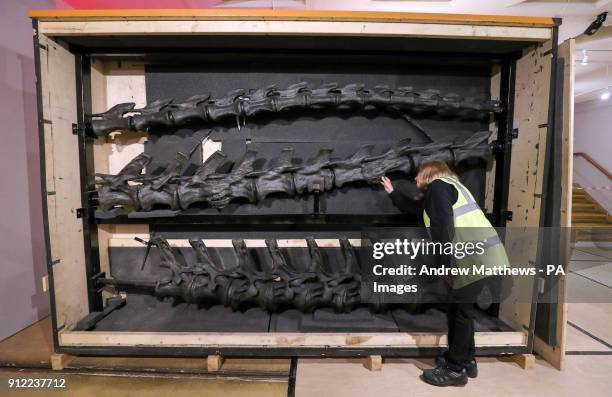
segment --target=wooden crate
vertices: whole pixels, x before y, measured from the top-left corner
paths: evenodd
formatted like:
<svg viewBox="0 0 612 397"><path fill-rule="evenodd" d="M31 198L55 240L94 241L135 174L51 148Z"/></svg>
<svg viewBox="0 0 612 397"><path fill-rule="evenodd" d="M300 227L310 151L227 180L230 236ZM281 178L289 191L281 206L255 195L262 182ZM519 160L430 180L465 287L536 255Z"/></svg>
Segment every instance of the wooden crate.
<svg viewBox="0 0 612 397"><path fill-rule="evenodd" d="M147 134L128 134L111 139L90 140L80 131L84 118L82 77L83 57L87 57L88 77L85 83L91 85L91 98L86 98L93 112L104 111L119 102L136 102L137 107L145 104L144 62L136 55L122 59L99 58L88 52L87 44L106 41L120 47L135 37L188 38L214 36L253 36L265 40L269 36L384 37L414 40L425 39L449 43L490 43L486 51L491 51L491 43L513 43L523 49L516 62L515 85L502 88L502 68L493 68L491 72L492 96L513 95L513 112L505 122L520 131L513 141L507 195L507 209L514 214L507 226L530 227L539 225L549 122L553 106L549 104L549 95L556 82L551 83L552 65L557 49L556 36L557 22L549 18L394 13L234 10L179 11L175 10L111 10L105 11L33 11L38 86L44 206L55 347L59 353L85 354L228 355L413 355L443 347L447 341L442 333L210 333L73 331L74 325L91 311L94 304L91 278L99 271L109 273L108 247L136 237L149 238L149 227L145 224L97 225L79 212L88 207L86 192L92 172L115 173L142 149ZM505 303L500 307L500 318L513 327L513 332L480 332L475 335L478 352L484 354L508 354L531 353L534 343L534 304ZM564 189L563 219L570 219L567 202L570 179L571 128L565 128L564 135ZM535 340L545 357L561 366L563 345L551 346ZM495 164L487 173L487 207L492 210L496 187ZM538 248L536 242L524 252L525 260L535 262ZM562 46L569 70L572 51ZM98 257L92 257L91 240L96 242ZM559 329L563 340L564 319L561 315ZM490 55L499 58L510 56L502 51ZM571 96L566 84L565 99ZM497 126L492 122L493 140ZM214 145L205 149L215 151Z"/></svg>

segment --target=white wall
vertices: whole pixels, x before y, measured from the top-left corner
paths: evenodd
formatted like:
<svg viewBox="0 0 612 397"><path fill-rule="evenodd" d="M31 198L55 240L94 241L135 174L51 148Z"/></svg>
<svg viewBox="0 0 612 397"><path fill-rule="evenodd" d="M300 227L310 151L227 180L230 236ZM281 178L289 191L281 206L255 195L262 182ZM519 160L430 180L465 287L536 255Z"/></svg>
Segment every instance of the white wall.
<svg viewBox="0 0 612 397"><path fill-rule="evenodd" d="M596 100L575 104L574 143L574 152L584 152L590 156L607 170L612 172L612 99L605 101ZM603 187L612 185L611 181L583 159L575 157L574 170L574 182L579 184L583 187ZM612 189L605 190L590 190L589 194L610 212L612 213Z"/></svg>
<svg viewBox="0 0 612 397"><path fill-rule="evenodd" d="M49 313L49 298L47 293L43 293L41 279L46 273L46 264L41 203L36 92L31 21L27 17L28 8L54 8L54 0L2 0L0 5L0 121L2 119L0 153L0 201L2 211L0 215L0 340L31 324Z"/></svg>

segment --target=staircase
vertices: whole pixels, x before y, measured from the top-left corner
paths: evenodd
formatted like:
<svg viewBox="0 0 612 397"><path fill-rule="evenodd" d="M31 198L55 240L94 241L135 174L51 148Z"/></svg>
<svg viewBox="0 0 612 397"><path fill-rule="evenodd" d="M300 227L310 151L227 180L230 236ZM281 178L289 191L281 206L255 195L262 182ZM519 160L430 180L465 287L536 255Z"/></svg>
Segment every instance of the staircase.
<svg viewBox="0 0 612 397"><path fill-rule="evenodd" d="M612 216L603 208L583 189L578 186L574 186L572 193L572 229L574 237L573 241L612 241Z"/></svg>

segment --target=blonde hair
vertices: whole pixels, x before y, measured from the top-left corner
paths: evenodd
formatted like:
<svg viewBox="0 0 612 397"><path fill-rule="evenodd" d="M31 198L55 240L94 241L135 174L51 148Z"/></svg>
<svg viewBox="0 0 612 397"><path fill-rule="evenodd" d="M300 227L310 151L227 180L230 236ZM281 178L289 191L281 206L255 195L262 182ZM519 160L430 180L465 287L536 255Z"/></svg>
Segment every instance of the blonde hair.
<svg viewBox="0 0 612 397"><path fill-rule="evenodd" d="M426 189L436 178L445 177L458 177L448 166L445 162L441 161L430 161L432 162L427 162L420 165L417 175L421 181L421 189Z"/></svg>

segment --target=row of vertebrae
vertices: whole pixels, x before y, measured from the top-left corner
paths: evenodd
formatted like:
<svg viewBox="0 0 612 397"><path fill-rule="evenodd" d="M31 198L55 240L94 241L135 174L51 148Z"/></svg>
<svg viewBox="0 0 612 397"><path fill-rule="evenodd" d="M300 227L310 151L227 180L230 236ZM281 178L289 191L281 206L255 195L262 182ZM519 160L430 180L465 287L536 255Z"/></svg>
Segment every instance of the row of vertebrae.
<svg viewBox="0 0 612 397"><path fill-rule="evenodd" d="M190 157L180 152L176 158L159 176L143 176L142 171L153 159L145 153L141 154L134 159L116 175L97 174L99 186L98 195L99 210L103 212L119 207L141 212L157 209L185 210L195 203L202 203L221 209L235 199L245 199L252 203L260 201L273 193L282 193L291 196L314 192L326 192L349 183L362 181L372 184L378 184L380 177L392 172L411 174L424 162L439 160L454 164L470 158L486 158L490 156L491 150L487 140L489 133L485 131L475 134L462 143L438 142L420 146L410 145L409 140L402 140L394 147L379 155L372 155L373 145L365 145L348 159L335 160L331 158L332 149L322 149L316 157L299 166L293 163L293 149L285 148L280 157L274 160L263 170L255 171L253 165L256 158L256 152L247 151L243 159L228 172L222 173L217 172L226 161L226 156L218 150L200 166L193 175L182 175Z"/></svg>
<svg viewBox="0 0 612 397"><path fill-rule="evenodd" d="M142 108L135 109L135 103L123 103L116 105L104 113L93 114L89 129L92 134L98 137L104 136L114 131L147 131L152 128L170 131L190 123L201 124L214 124L230 117L237 118L240 126L240 120L261 113L283 112L292 109L322 109L329 108L394 110L392 111L419 113L434 112L444 117L472 118L502 111L500 102L491 100L479 101L454 94L442 95L438 90L415 91L411 86L392 89L386 86L377 86L369 90L361 84L352 84L340 88L335 82L311 89L307 83L302 82L281 90L273 85L250 92L242 89L231 92L223 98L213 98L208 94L191 97L181 103L174 103L172 99L159 99Z"/></svg>
<svg viewBox="0 0 612 397"><path fill-rule="evenodd" d="M297 266L289 261L278 245L276 240L265 240L266 246L272 261L262 261L260 266L251 256L244 240L232 240L234 251L238 261L232 265L213 260L208 249L202 240L189 240L190 244L195 251L197 263L193 264L181 263L167 240L160 237L153 237L148 243L160 249L161 259L160 266L170 269L171 275L156 281L155 294L160 299L171 297L181 301L207 306L218 304L238 310L254 306L273 312L287 308L295 308L303 312L310 312L317 308L330 307L339 312L349 312L361 303L360 294L361 271L358 263L356 250L347 239L339 239L345 263L339 264L327 261L313 238L306 239L311 259L308 263ZM378 311L382 307L372 306Z"/></svg>

